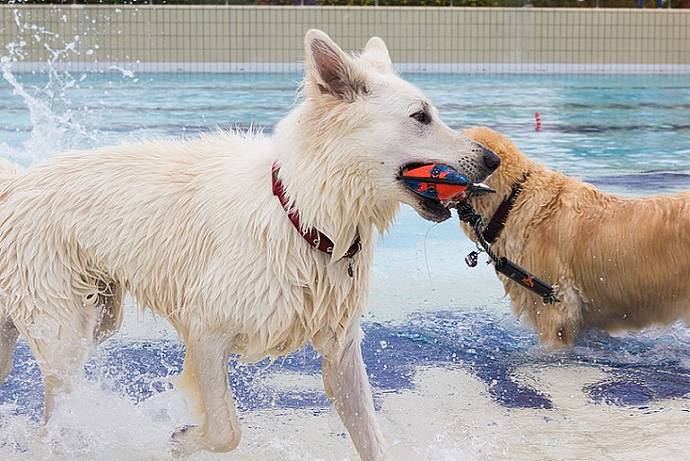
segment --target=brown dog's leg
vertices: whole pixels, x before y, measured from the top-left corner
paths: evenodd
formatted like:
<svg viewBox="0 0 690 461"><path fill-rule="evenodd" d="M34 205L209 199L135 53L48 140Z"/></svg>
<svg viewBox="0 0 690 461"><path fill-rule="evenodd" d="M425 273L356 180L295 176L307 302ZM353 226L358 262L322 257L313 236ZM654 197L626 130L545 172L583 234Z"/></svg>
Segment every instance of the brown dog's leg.
<svg viewBox="0 0 690 461"><path fill-rule="evenodd" d="M558 295L560 302L552 305L542 305L533 309L532 320L537 329L539 335L540 343L553 347L570 347L575 343L580 333L582 322L582 304L579 297L575 291L571 289L560 289Z"/></svg>
<svg viewBox="0 0 690 461"><path fill-rule="evenodd" d="M563 347L571 347L574 343L579 332L576 326L566 321L558 320L551 319L544 321L537 321L536 326L538 331L540 344L550 347L558 348Z"/></svg>

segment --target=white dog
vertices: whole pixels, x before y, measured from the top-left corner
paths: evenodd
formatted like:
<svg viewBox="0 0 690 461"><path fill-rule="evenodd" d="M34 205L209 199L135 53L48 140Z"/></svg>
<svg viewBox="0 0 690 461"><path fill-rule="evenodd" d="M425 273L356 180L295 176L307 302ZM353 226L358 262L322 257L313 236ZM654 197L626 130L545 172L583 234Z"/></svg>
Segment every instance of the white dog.
<svg viewBox="0 0 690 461"><path fill-rule="evenodd" d="M249 361L286 354L310 342L323 356L324 385L364 461L384 457L384 440L375 419L373 403L360 349L362 334L358 321L365 308L376 231L383 231L392 222L400 201L411 204L427 219L444 220L450 213L436 203L420 201L396 179L403 165L436 160L453 166L475 181L483 180L498 164L496 155L446 126L421 92L395 75L384 41L373 37L359 57L345 54L326 34L312 29L305 36L306 68L302 102L279 123L272 138L226 132L186 141L156 141L63 154L10 180L0 192L0 286L3 296L0 326L3 361L11 354L17 330L27 340L45 379L45 417L50 415L56 397L80 377L91 341L104 338L119 326L122 295L129 292L138 304L168 318L187 344L183 372L178 381L199 418L199 424L173 434L173 452L183 455L201 449L219 452L235 449L241 437L233 396L227 382L229 353Z"/></svg>

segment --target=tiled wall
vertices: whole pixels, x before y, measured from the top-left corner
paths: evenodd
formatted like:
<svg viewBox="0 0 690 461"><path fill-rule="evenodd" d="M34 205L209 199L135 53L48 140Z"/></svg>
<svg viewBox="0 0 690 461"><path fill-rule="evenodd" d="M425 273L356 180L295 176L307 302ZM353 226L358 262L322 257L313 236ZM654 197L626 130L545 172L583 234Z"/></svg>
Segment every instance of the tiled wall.
<svg viewBox="0 0 690 461"><path fill-rule="evenodd" d="M405 71L476 72L596 72L609 73L632 72L663 72L690 73L690 10L563 9L519 8L460 8L197 6L4 6L0 7L0 55L11 57L14 70L35 70L51 60L56 68L104 71L123 68L139 71L177 71L200 72L237 71L296 71L302 58L302 40L305 30L314 27L323 29L346 49L359 49L371 35L381 36L387 43L395 62Z"/></svg>

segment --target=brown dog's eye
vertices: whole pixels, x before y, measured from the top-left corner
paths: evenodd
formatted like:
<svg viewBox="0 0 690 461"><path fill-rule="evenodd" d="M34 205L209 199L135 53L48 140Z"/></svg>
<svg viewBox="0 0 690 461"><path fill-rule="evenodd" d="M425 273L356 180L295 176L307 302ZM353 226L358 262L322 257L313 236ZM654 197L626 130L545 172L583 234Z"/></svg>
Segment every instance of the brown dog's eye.
<svg viewBox="0 0 690 461"><path fill-rule="evenodd" d="M410 116L410 117L414 119L418 122L422 124L427 125L431 123L431 118L429 114L425 111L419 111L414 113Z"/></svg>

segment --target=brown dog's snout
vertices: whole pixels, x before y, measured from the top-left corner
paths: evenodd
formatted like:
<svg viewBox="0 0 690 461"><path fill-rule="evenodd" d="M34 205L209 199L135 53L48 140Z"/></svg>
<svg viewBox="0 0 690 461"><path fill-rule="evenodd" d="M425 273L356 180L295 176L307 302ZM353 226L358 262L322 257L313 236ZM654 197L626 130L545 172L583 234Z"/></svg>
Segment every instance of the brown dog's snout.
<svg viewBox="0 0 690 461"><path fill-rule="evenodd" d="M501 159L492 151L482 146L483 156L482 160L485 167L491 172L495 171L499 167L501 163Z"/></svg>

